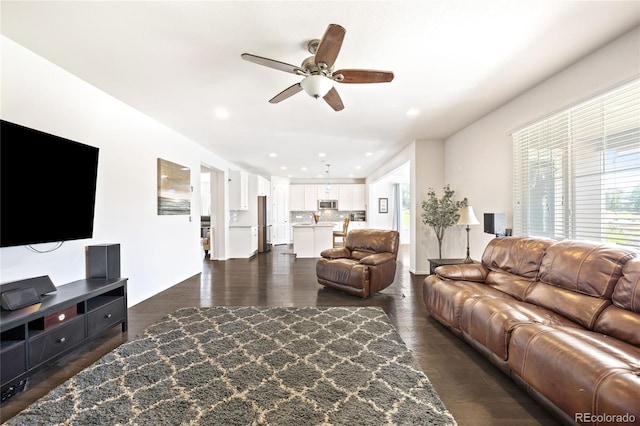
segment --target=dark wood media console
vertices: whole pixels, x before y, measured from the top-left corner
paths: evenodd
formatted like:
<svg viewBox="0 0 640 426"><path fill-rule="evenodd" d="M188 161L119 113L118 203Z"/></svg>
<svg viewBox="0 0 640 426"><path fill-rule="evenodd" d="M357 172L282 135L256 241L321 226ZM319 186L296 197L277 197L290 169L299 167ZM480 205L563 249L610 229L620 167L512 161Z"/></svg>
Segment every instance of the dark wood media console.
<svg viewBox="0 0 640 426"><path fill-rule="evenodd" d="M3 400L11 396L16 388L24 385L24 380L30 375L50 362L73 350L81 347L92 339L101 335L113 327L121 324L122 332L127 332L127 278L105 278L80 280L58 287L55 292L42 296L42 302L14 311L0 311L0 377Z"/></svg>

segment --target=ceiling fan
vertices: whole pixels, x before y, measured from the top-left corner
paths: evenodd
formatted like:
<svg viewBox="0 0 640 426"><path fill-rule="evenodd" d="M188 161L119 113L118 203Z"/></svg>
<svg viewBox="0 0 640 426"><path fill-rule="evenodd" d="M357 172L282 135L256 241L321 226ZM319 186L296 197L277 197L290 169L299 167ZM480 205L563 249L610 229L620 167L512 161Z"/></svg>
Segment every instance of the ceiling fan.
<svg viewBox="0 0 640 426"><path fill-rule="evenodd" d="M380 83L393 81L394 76L393 72L364 69L342 69L334 71L334 64L343 42L346 31L342 26L335 24L329 24L322 38L312 40L308 43L307 47L312 56L305 59L299 67L275 60L246 53L240 55L243 59L257 64L305 77L302 81L287 88L268 101L272 103L278 103L303 90L311 96L317 99L321 97L336 111L341 111L345 107L333 83Z"/></svg>

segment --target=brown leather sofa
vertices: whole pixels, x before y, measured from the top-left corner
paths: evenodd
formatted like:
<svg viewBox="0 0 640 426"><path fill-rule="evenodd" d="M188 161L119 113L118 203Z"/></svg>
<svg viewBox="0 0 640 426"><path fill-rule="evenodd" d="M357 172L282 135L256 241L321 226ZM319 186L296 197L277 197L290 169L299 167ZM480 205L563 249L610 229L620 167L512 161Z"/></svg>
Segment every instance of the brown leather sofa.
<svg viewBox="0 0 640 426"><path fill-rule="evenodd" d="M537 238L507 237L493 239L485 249L481 264L441 266L423 282L423 298L429 314L479 351L506 374L527 390L532 397L555 413L562 422L568 424L640 424L640 259L636 251L611 245L569 240L559 242Z"/></svg>
<svg viewBox="0 0 640 426"><path fill-rule="evenodd" d="M319 284L359 296L364 298L389 286L394 281L399 243L399 235L398 231L367 229L351 230L347 235L344 247L326 249L321 252L321 257L316 264L316 273Z"/></svg>

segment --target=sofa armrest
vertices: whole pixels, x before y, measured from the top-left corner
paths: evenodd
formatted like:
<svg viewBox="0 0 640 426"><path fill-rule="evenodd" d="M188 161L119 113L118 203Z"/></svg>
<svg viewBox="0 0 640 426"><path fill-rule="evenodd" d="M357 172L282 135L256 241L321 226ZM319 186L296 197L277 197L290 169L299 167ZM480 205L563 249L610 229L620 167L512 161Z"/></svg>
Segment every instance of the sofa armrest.
<svg viewBox="0 0 640 426"><path fill-rule="evenodd" d="M342 247L332 248L326 249L321 252L321 257L331 259L346 258L350 258L352 252L348 248Z"/></svg>
<svg viewBox="0 0 640 426"><path fill-rule="evenodd" d="M374 266L391 261L395 260L395 256L391 253L384 252L386 253L376 253L365 257L360 259L359 263L370 266Z"/></svg>
<svg viewBox="0 0 640 426"><path fill-rule="evenodd" d="M484 283L489 271L483 264L459 264L457 265L445 265L437 267L435 271L436 275L444 279L479 282Z"/></svg>

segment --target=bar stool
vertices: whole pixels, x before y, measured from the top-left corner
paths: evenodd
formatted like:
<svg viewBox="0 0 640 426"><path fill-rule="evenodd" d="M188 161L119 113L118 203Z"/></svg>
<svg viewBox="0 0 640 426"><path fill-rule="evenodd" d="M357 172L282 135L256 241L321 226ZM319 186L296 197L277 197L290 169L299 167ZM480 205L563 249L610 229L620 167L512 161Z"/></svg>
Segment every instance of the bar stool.
<svg viewBox="0 0 640 426"><path fill-rule="evenodd" d="M350 220L348 217L343 219L343 227L342 231L333 231L333 247L341 247L345 245L346 236L348 231L348 227L350 222ZM341 241L337 241L338 238Z"/></svg>

